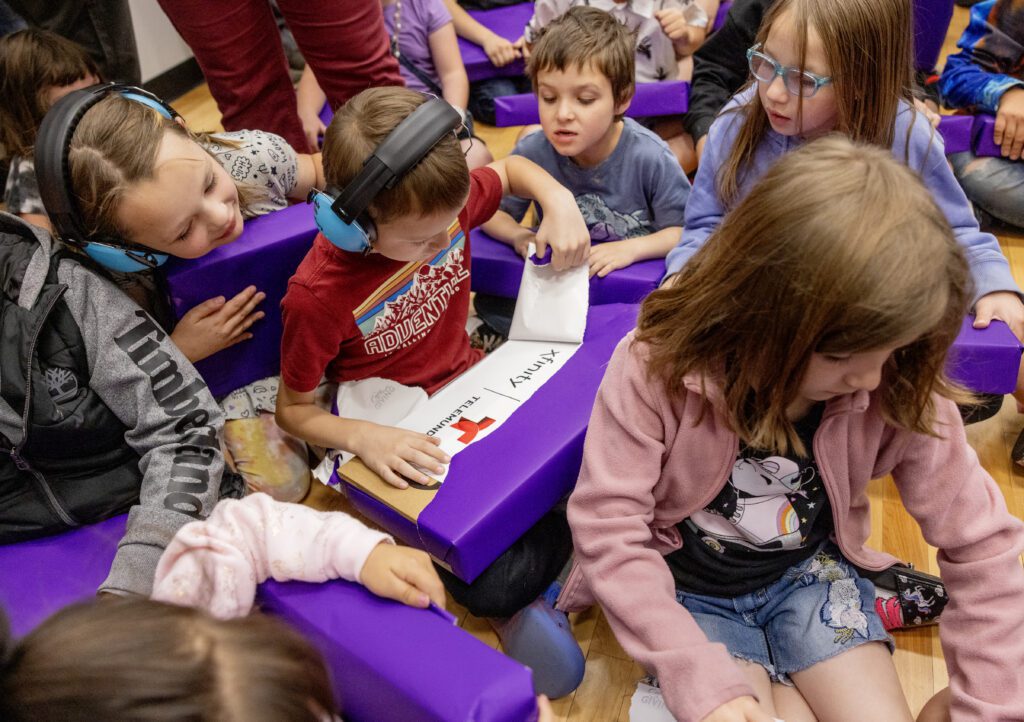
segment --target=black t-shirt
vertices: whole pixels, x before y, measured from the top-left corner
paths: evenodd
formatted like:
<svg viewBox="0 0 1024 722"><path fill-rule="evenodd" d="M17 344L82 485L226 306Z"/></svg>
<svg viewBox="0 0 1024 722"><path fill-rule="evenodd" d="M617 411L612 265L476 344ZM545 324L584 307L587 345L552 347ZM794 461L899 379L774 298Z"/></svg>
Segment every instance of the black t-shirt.
<svg viewBox="0 0 1024 722"><path fill-rule="evenodd" d="M813 436L821 421L825 403L818 403L794 425L807 450L809 457L783 456L741 445L728 482L708 506L676 525L683 539L683 547L665 557L679 588L688 592L721 597L732 597L750 593L775 581L790 567L808 558L833 531L831 507L813 456Z"/></svg>

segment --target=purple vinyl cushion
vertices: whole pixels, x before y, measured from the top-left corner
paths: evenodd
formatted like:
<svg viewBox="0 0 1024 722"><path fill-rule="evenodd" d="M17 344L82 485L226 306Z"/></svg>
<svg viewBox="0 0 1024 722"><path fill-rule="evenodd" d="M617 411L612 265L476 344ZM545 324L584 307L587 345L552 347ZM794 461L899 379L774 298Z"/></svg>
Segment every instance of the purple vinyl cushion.
<svg viewBox="0 0 1024 722"><path fill-rule="evenodd" d="M969 316L964 319L960 333L950 349L947 371L952 378L971 390L980 393L1003 394L1010 393L1015 389L1021 358L1022 346L1007 325L1000 321L993 321L987 329L973 329L973 317Z"/></svg>
<svg viewBox="0 0 1024 722"><path fill-rule="evenodd" d="M637 83L634 96L625 114L630 117L637 118L682 114L688 110L689 83L679 80L668 80L652 83ZM499 97L495 98L496 126L502 127L540 123L536 94L528 93Z"/></svg>

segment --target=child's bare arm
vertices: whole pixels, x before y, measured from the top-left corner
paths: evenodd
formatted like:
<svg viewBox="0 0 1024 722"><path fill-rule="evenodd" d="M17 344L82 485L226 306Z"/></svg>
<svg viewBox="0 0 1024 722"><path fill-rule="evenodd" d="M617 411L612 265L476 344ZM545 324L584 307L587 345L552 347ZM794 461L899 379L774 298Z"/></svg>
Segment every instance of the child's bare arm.
<svg viewBox="0 0 1024 722"><path fill-rule="evenodd" d="M444 99L453 105L464 110L467 106L469 94L469 82L458 47L455 28L453 23L448 23L429 35L428 40L432 58L439 76Z"/></svg>
<svg viewBox="0 0 1024 722"><path fill-rule="evenodd" d="M538 256L544 257L548 245L552 250L552 264L557 271L580 265L586 261L590 247L589 232L571 192L559 183L540 166L522 156L512 155L492 163L488 166L497 172L502 182L503 194L509 194L536 201L540 207L543 219L535 235Z"/></svg>
<svg viewBox="0 0 1024 722"><path fill-rule="evenodd" d="M679 242L683 227L668 227L649 235L597 244L592 247L589 259L590 275L602 277L617 269L626 267L640 261L657 258L664 258Z"/></svg>
<svg viewBox="0 0 1024 722"><path fill-rule="evenodd" d="M326 101L326 96L318 84L310 66L307 64L302 74L296 90L297 111L309 146L306 150L313 151L319 149L318 136L323 134L325 127L319 117L320 112Z"/></svg>
<svg viewBox="0 0 1024 722"><path fill-rule="evenodd" d="M518 254L525 257L528 244L534 240L536 234L529 228L525 227L519 223L509 214L499 209L492 218L481 226L486 233L497 240L513 246Z"/></svg>
<svg viewBox="0 0 1024 722"><path fill-rule="evenodd" d="M409 485L402 477L424 484L429 482L427 475L415 468L413 464L438 473L443 472L443 465L451 460L438 446L440 440L419 433L360 420L338 417L316 405L313 391L299 392L291 388L281 379L276 406L276 421L282 429L311 444L355 453L366 465L386 482L398 488L405 488Z"/></svg>
<svg viewBox="0 0 1024 722"><path fill-rule="evenodd" d="M490 30L478 22L459 5L456 0L444 0L444 5L452 17L455 31L457 35L481 47L493 65L497 67L501 67L510 63L521 56L521 52L509 41Z"/></svg>

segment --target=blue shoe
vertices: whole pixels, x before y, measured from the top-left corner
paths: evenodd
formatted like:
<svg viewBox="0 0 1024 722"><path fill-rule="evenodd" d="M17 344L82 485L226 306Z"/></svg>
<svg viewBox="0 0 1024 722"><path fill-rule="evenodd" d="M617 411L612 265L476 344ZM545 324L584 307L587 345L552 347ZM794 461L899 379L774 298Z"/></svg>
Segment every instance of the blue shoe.
<svg viewBox="0 0 1024 722"><path fill-rule="evenodd" d="M494 623L506 655L529 667L533 672L534 687L537 694L544 694L553 699L568 695L578 687L584 675L585 660L565 614L555 610L545 597L541 596L511 617Z"/></svg>

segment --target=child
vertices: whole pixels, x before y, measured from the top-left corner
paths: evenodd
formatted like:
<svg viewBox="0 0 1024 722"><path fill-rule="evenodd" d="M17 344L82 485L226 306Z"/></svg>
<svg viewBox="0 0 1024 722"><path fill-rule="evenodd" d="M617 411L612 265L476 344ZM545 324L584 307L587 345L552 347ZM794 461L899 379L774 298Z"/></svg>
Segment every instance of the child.
<svg viewBox="0 0 1024 722"><path fill-rule="evenodd" d="M102 95L82 116L68 142L68 180L83 226L96 235L112 237L150 250L183 258L197 258L240 237L244 220L286 207L290 200L303 199L323 174L319 156L298 154L280 137L260 131L240 131L215 135L193 135L167 105L161 111L127 96L138 89L123 87L81 91L78 103ZM222 402L226 413L225 442L235 467L252 489L263 490L284 501L297 501L307 493L310 477L305 445L281 433L272 422L277 381L272 377L235 391ZM251 285L231 299L216 296L188 311L175 326L154 272L112 273L122 287L166 328L174 327L170 338L193 363L254 335L248 329L265 314L255 309L265 296Z"/></svg>
<svg viewBox="0 0 1024 722"><path fill-rule="evenodd" d="M4 340L0 361L0 442L6 451L0 458L0 545L57 533L131 510L125 536L120 542L109 575L99 588L101 593L149 595L160 553L180 526L208 514L220 496L240 493L227 476L221 489L223 462L218 439L224 417L196 371L154 322L113 284L55 243L47 232L9 214L0 214L0 334Z"/></svg>
<svg viewBox="0 0 1024 722"><path fill-rule="evenodd" d="M468 232L495 212L504 192L540 199L546 217L537 234L541 254L550 242L555 268L583 264L589 245L586 228L570 193L529 160L514 156L470 172L456 138L450 133L439 140L407 174L368 202L366 223L375 227L365 252L345 251L321 234L291 280L283 302L282 379L276 408L279 426L310 444L353 452L386 482L400 488L429 480L417 467L440 472L448 459L428 435L333 415L317 404L313 394L323 376L336 383L380 376L433 393L478 361L482 353L471 349L465 329L469 307L470 242ZM553 512L543 519L468 587L446 572L443 576L456 599L478 616L509 617L534 600L554 579L570 553L564 518ZM364 91L341 108L328 127L324 145L324 173L330 186L345 189L391 132L428 99L406 89L377 88ZM563 667L575 670L567 675L558 670L551 687L532 663L540 690L559 697L574 688L582 674L582 657L566 625L556 628L550 619L549 633L571 643Z"/></svg>
<svg viewBox="0 0 1024 722"><path fill-rule="evenodd" d="M11 156L3 198L6 210L51 231L38 190L32 157L37 129L50 106L69 92L99 83L100 74L97 65L80 46L54 33L31 27L0 38L0 143Z"/></svg>
<svg viewBox="0 0 1024 722"><path fill-rule="evenodd" d="M517 45L528 58L542 28L574 6L584 5L607 11L634 34L636 79L640 83L677 79L689 81L692 74L692 55L702 44L718 11L718 0L652 0L637 2L630 0L537 0L534 13ZM682 168L689 174L696 168L696 157L692 139L684 131L679 117L647 118L645 123L668 142Z"/></svg>
<svg viewBox="0 0 1024 722"><path fill-rule="evenodd" d="M0 614L0 717L9 722L89 722L96 720L227 722L328 722L341 719L329 671L321 654L297 631L270 616L259 614L224 621L195 609L139 599L82 603L59 611L16 644L8 638L5 621ZM538 722L551 722L554 715L546 698L538 698Z"/></svg>
<svg viewBox="0 0 1024 722"><path fill-rule="evenodd" d="M911 720L889 652L892 646L874 609L874 589L853 567L878 571L894 563L893 557L865 548L871 521L866 494L868 481L891 473L902 500L938 553L938 563L951 600L943 613L940 636L949 673L953 719L1020 719L1024 714L1024 615L1023 522L1009 515L999 489L968 446L954 399L964 395L943 376L945 358L970 298L967 264L942 213L916 175L884 150L833 136L815 141L777 161L736 206L671 287L654 292L642 306L638 329L618 346L600 389L586 439L582 471L568 508L579 569L569 577L560 606L573 610L585 597L584 581L625 649L658 678L670 712L680 721L714 720L826 719Z"/></svg>
<svg viewBox="0 0 1024 722"><path fill-rule="evenodd" d="M939 83L947 106L996 115L995 142L1001 146L1002 158L977 158L969 151L950 155L950 160L958 179L969 197L983 214L1020 231L1024 228L1024 205L1020 200L1024 182L1024 164L1019 163L1024 145L1024 69L1021 62L1021 47L1024 43L1024 2L988 0L971 9L970 22L959 42L960 52L949 56Z"/></svg>
<svg viewBox="0 0 1024 722"><path fill-rule="evenodd" d="M397 57L406 88L442 97L462 112L467 126L460 136L470 170L485 165L493 159L484 141L472 135L472 116L466 111L469 95L469 83L459 50L452 19L442 0L381 0L385 25L390 37L392 54ZM305 127L310 128L312 119L316 117L317 127L322 133L323 128L319 121L319 113L326 98L317 85L308 66L298 88L299 113Z"/></svg>
<svg viewBox="0 0 1024 722"><path fill-rule="evenodd" d="M670 150L659 137L623 114L634 92L634 54L629 31L605 11L577 5L542 30L530 56L527 69L537 95L543 133L533 133L520 140L513 152L537 163L573 192L594 243L589 258L591 275L602 276L647 258L662 258L677 244L690 185ZM533 239L533 231L520 225L530 201L512 197L502 200L501 210L482 227L490 236L514 246L522 256ZM514 301L476 295L476 309L489 326L507 336Z"/></svg>
<svg viewBox="0 0 1024 722"><path fill-rule="evenodd" d="M772 162L808 139L834 131L887 148L921 175L965 248L974 279L976 327L985 327L995 318L1005 321L1019 338L1024 338L1024 309L1016 283L993 235L981 232L964 195L944 158L942 143L925 117L914 111L909 94L911 59L911 6L903 0L779 0L766 15L754 46L747 52L753 85L735 96L712 126L686 211L686 224L680 245L667 256L667 274L675 274L718 225L727 209L735 205Z"/></svg>

